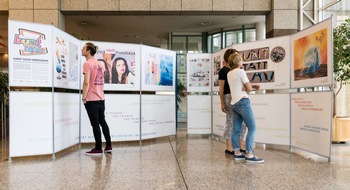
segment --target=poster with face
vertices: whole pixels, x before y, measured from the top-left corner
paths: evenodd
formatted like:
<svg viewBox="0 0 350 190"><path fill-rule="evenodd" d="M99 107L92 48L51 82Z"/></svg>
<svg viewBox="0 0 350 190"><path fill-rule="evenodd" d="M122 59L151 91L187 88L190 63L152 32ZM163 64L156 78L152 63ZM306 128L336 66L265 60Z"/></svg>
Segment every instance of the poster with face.
<svg viewBox="0 0 350 190"><path fill-rule="evenodd" d="M129 91L140 90L140 70L141 66L140 55L140 45L121 43L97 42L92 42L99 47L94 57L100 62L104 69L104 89L113 91L114 90L127 90ZM81 44L83 46L86 42ZM84 63L84 57L83 60Z"/></svg>

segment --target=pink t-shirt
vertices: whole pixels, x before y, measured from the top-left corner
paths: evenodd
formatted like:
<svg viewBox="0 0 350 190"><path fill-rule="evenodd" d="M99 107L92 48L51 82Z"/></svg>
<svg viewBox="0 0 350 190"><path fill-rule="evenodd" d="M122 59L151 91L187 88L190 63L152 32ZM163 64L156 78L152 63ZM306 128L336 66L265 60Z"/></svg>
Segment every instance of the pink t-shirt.
<svg viewBox="0 0 350 190"><path fill-rule="evenodd" d="M104 100L104 90L103 92L104 86L104 67L95 59L93 58L86 61L83 66L83 74L90 74L90 82L89 80L90 85L87 93L86 100L87 101L93 101Z"/></svg>

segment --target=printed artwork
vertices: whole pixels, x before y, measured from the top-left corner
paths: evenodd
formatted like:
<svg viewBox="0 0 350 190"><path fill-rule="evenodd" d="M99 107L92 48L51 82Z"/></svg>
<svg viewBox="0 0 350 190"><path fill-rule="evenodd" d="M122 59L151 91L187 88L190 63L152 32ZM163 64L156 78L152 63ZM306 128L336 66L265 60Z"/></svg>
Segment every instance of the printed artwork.
<svg viewBox="0 0 350 190"><path fill-rule="evenodd" d="M78 54L79 50L78 49L78 45L66 40L62 37L56 36L55 45L55 50L54 48L55 53L54 60L55 67L54 68L55 76L55 80L61 81L60 82L60 84L66 86L68 85L68 82L74 82L74 83L78 82L79 59Z"/></svg>
<svg viewBox="0 0 350 190"><path fill-rule="evenodd" d="M112 48L105 49L99 49L94 57L100 62L101 62L104 67L104 83L106 84L135 85L135 70L136 66L135 57L135 50L119 50Z"/></svg>
<svg viewBox="0 0 350 190"><path fill-rule="evenodd" d="M298 39L294 41L294 81L316 78L326 77L327 75L327 33L327 28L324 29Z"/></svg>
<svg viewBox="0 0 350 190"><path fill-rule="evenodd" d="M214 87L218 87L219 85L219 72L221 68L221 60L223 59L221 55L217 55L219 56L215 56L214 59L214 64L213 77Z"/></svg>
<svg viewBox="0 0 350 190"><path fill-rule="evenodd" d="M160 55L156 53L149 53L147 56L145 71L145 78L144 80L146 85L170 86L174 85L173 84L173 65L174 65L173 61L173 57L169 55Z"/></svg>
<svg viewBox="0 0 350 190"><path fill-rule="evenodd" d="M240 53L242 57L243 61L243 68L246 72L247 76L251 83L271 83L275 82L275 71L271 70L267 70L269 69L268 64L269 66L268 59L270 58L269 53L269 47L262 47L264 48L259 48L241 51Z"/></svg>
<svg viewBox="0 0 350 190"><path fill-rule="evenodd" d="M274 47L271 51L271 60L275 63L279 63L283 61L286 55L286 52L284 48L280 46L276 46L278 47Z"/></svg>
<svg viewBox="0 0 350 190"><path fill-rule="evenodd" d="M192 58L194 59L189 59L189 78L189 87L209 87L210 81L210 70L209 65L210 59L208 58Z"/></svg>

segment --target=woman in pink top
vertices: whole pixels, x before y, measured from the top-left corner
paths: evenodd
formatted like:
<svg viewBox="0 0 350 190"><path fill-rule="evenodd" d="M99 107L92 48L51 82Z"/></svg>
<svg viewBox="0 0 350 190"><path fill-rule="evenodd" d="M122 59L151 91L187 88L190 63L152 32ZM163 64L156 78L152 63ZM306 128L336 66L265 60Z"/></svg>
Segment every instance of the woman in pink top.
<svg viewBox="0 0 350 190"><path fill-rule="evenodd" d="M93 132L95 140L95 147L90 151L86 152L86 155L102 155L102 143L100 127L101 126L103 134L106 140L106 146L104 150L106 153L112 151L111 140L109 128L107 123L105 120L105 113L104 115L105 107L105 101L103 87L104 89L104 65L103 65L93 57L96 54L97 48L93 43L86 43L82 50L82 55L87 59L83 66L83 72L84 76L83 89L82 100L87 111L88 116L93 129Z"/></svg>

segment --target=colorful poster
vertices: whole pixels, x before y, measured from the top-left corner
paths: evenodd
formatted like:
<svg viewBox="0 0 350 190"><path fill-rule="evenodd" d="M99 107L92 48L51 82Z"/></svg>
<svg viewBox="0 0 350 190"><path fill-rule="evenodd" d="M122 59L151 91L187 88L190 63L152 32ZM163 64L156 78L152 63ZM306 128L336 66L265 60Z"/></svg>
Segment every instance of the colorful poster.
<svg viewBox="0 0 350 190"><path fill-rule="evenodd" d="M304 87L315 86L330 85L332 82L332 70L333 66L332 49L332 19L328 19L315 25L296 34L292 35L292 41L293 59L292 63L293 67L292 78L292 87Z"/></svg>
<svg viewBox="0 0 350 190"><path fill-rule="evenodd" d="M79 84L80 62L81 56L80 41L72 36L54 27L53 28L53 44L54 44L53 48L54 52L53 61L54 65L53 70L54 76L53 81L54 79L54 87L66 88L73 89L79 89L81 85Z"/></svg>
<svg viewBox="0 0 350 190"><path fill-rule="evenodd" d="M219 72L222 67L223 67L224 55L225 51L229 48L227 48L218 51L212 54L212 87L212 91L219 91Z"/></svg>
<svg viewBox="0 0 350 190"><path fill-rule="evenodd" d="M141 66L140 57L140 45L120 43L96 42L92 41L98 48L97 52L94 57L104 65L104 78L105 84L104 89L113 91L114 90L127 90L129 91L140 90L140 70ZM85 62L85 58L83 56L82 60L83 64ZM85 43L87 42L82 42L82 47Z"/></svg>
<svg viewBox="0 0 350 190"><path fill-rule="evenodd" d="M142 67L143 65L142 72L142 90L167 91L175 91L176 71L176 53L172 51L146 46L142 46Z"/></svg>
<svg viewBox="0 0 350 190"><path fill-rule="evenodd" d="M248 78L252 84L256 84L260 85L260 89L285 89L290 87L290 50L289 46L290 42L290 36L285 36L271 39L234 45L233 48L238 50L241 54L243 63L242 67L246 72Z"/></svg>
<svg viewBox="0 0 350 190"><path fill-rule="evenodd" d="M53 56L52 47L52 26L39 24L22 22L9 20L9 86L14 86L46 87L52 87L52 54Z"/></svg>
<svg viewBox="0 0 350 190"><path fill-rule="evenodd" d="M187 92L208 92L211 90L210 83L210 79L211 75L210 72L211 54L187 54Z"/></svg>

